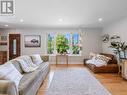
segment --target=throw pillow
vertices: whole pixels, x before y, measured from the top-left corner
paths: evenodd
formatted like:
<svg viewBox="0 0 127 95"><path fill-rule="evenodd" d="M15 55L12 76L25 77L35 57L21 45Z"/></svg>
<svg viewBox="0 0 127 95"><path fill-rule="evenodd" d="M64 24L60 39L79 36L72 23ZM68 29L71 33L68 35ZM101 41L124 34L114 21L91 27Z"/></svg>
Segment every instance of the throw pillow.
<svg viewBox="0 0 127 95"><path fill-rule="evenodd" d="M24 75L21 75L19 71L15 68L13 64L9 61L10 62L5 63L5 64L0 66L0 79L2 79L9 80L14 82L17 88L18 88L18 86L20 81L23 76Z"/></svg>
<svg viewBox="0 0 127 95"><path fill-rule="evenodd" d="M34 64L39 65L43 62L43 61L40 56L39 54L34 54L36 55L31 55L31 57L33 61Z"/></svg>
<svg viewBox="0 0 127 95"><path fill-rule="evenodd" d="M104 61L100 60L90 59L92 60L88 60L87 59L86 64L92 64L96 66L97 67L106 66L107 65Z"/></svg>
<svg viewBox="0 0 127 95"><path fill-rule="evenodd" d="M107 57L106 56L97 54L95 58L97 60L101 60L105 62L107 64L110 59L111 61L111 58Z"/></svg>
<svg viewBox="0 0 127 95"><path fill-rule="evenodd" d="M26 73L32 72L33 71L37 69L38 67L37 65L36 67L34 66L35 67L32 66L24 60L22 59L16 59L20 64L22 68L22 70Z"/></svg>
<svg viewBox="0 0 127 95"><path fill-rule="evenodd" d="M29 66L30 67L37 67L37 65L33 63L31 57L26 55L22 56L21 59L23 59Z"/></svg>

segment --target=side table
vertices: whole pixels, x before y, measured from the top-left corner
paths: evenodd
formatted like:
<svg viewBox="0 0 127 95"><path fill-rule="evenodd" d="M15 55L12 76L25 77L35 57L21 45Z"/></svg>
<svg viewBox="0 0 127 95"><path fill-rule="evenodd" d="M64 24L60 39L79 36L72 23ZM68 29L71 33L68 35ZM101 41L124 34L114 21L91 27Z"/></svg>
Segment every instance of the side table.
<svg viewBox="0 0 127 95"><path fill-rule="evenodd" d="M59 57L63 57L66 58L66 63L68 66L68 55L56 55L56 66L58 63L58 59Z"/></svg>

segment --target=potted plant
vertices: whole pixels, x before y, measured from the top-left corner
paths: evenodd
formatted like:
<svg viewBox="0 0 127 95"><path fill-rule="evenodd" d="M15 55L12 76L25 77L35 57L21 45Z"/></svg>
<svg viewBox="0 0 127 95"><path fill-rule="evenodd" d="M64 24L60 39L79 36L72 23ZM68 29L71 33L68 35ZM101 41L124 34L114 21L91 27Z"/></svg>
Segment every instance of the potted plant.
<svg viewBox="0 0 127 95"><path fill-rule="evenodd" d="M121 42L120 45L121 51L123 52L124 56L124 58L126 58L126 54L127 46L125 43L126 42Z"/></svg>
<svg viewBox="0 0 127 95"><path fill-rule="evenodd" d="M66 54L68 49L69 49L68 41L66 37L64 35L58 34L56 38L56 48L58 53L62 54Z"/></svg>
<svg viewBox="0 0 127 95"><path fill-rule="evenodd" d="M126 58L126 54L127 46L125 43L126 42L111 42L111 43L110 47L113 48L114 48L114 53L119 55L119 58L121 58L121 57L120 53L123 52L124 56L124 58Z"/></svg>

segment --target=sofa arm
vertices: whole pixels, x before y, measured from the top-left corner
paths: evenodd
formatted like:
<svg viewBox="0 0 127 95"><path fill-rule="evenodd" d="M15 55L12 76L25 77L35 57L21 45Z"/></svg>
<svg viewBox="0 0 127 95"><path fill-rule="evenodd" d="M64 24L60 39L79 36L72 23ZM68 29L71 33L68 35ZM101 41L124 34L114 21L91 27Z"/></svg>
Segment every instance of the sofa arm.
<svg viewBox="0 0 127 95"><path fill-rule="evenodd" d="M84 59L84 65L86 65L86 61L90 59Z"/></svg>
<svg viewBox="0 0 127 95"><path fill-rule="evenodd" d="M42 60L45 62L49 61L49 56L47 55L41 55Z"/></svg>
<svg viewBox="0 0 127 95"><path fill-rule="evenodd" d="M6 80L0 80L0 94L7 95L19 95L16 87L14 83L15 82L13 82Z"/></svg>

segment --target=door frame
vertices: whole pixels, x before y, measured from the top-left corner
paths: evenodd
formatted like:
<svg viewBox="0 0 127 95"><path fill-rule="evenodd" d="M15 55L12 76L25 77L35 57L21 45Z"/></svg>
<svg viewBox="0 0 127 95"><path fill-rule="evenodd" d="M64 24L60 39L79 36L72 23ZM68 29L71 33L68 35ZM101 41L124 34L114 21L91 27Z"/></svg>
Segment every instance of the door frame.
<svg viewBox="0 0 127 95"><path fill-rule="evenodd" d="M7 38L7 59L9 62L9 49L10 51L9 46L9 35L12 34L19 34L20 36L20 56L21 54L21 34L19 33L8 33Z"/></svg>

